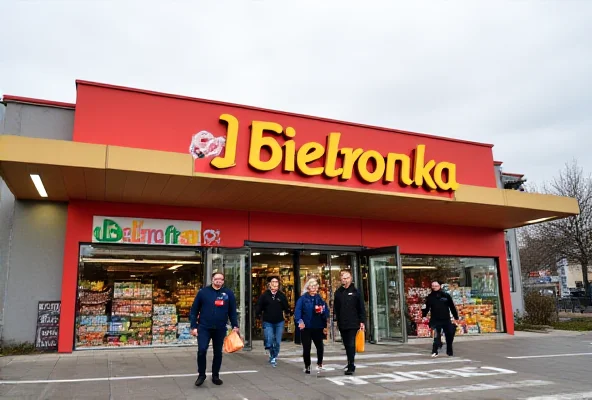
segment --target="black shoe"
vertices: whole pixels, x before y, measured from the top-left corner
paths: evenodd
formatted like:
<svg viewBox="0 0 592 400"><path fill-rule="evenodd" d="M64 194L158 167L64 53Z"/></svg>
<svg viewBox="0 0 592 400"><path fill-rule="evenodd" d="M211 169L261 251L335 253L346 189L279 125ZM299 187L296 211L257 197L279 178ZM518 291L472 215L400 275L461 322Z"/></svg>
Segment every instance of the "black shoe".
<svg viewBox="0 0 592 400"><path fill-rule="evenodd" d="M451 357L453 356L453 352L451 351L446 353L448 354L447 355Z"/></svg>
<svg viewBox="0 0 592 400"><path fill-rule="evenodd" d="M305 369L305 374L310 374L310 366L306 366Z"/></svg>
<svg viewBox="0 0 592 400"><path fill-rule="evenodd" d="M352 365L348 365L348 367L346 371L345 370L345 375L353 375L353 374L355 371L355 365L351 364Z"/></svg>
<svg viewBox="0 0 592 400"><path fill-rule="evenodd" d="M195 382L195 386L201 386L204 382L206 378L206 376L198 376L197 380Z"/></svg>
<svg viewBox="0 0 592 400"><path fill-rule="evenodd" d="M218 377L214 377L213 376L212 381L215 385L222 385L223 383L223 381Z"/></svg>

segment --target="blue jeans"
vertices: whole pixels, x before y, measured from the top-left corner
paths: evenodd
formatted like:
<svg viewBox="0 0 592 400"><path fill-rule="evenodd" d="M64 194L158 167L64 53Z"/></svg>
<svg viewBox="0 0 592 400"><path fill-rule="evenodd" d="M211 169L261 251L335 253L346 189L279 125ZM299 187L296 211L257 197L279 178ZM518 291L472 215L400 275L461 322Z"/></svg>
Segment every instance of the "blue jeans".
<svg viewBox="0 0 592 400"><path fill-rule="evenodd" d="M218 377L222 362L222 355L223 343L226 336L226 328L218 329L205 329L199 326L198 331L198 353L197 357L198 371L199 376L205 376L206 368L206 356L210 341L213 341L213 348L212 377Z"/></svg>
<svg viewBox="0 0 592 400"><path fill-rule="evenodd" d="M280 348L284 327L285 322L283 321L276 323L270 323L264 321L262 326L264 331L264 344L266 349L269 349L270 354L270 358L277 358L279 354Z"/></svg>

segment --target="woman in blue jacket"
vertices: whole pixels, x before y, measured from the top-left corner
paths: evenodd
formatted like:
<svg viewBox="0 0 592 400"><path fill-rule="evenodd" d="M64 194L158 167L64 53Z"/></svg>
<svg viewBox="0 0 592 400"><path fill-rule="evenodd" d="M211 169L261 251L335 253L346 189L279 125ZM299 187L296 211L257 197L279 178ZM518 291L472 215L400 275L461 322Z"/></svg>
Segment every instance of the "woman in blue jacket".
<svg viewBox="0 0 592 400"><path fill-rule="evenodd" d="M307 292L299 298L296 304L295 309L294 317L298 324L298 326L301 331L301 338L303 350L303 356L305 367L305 373L310 375L311 355L311 342L314 342L317 352L317 372L323 370L323 363L324 343L323 345L324 330L327 326L327 322L329 318L329 313L328 306L318 293L319 285L317 279L310 279L306 284Z"/></svg>

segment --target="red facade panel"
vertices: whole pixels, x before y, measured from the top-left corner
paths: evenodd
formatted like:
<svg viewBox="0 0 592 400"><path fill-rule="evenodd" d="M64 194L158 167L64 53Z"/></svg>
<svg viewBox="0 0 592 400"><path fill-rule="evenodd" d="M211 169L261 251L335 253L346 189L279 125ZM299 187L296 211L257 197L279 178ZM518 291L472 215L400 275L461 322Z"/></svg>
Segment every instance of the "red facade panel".
<svg viewBox="0 0 592 400"><path fill-rule="evenodd" d="M365 183L354 174L350 180L341 181L336 178L329 179L323 176L304 176L296 172L286 173L279 167L264 173L254 170L249 166L250 126L253 121L266 121L278 123L285 129L292 126L297 134L293 138L296 150L305 143L316 142L326 146L327 135L334 132L340 132L339 148L361 148L365 150L375 150L384 156L391 152L410 156L413 164L413 153L418 145L425 145L425 160L455 163L457 180L461 184L491 187L496 187L491 146L424 135L265 110L249 107L161 95L148 94L140 92L79 83L78 89L73 141L184 153L188 153L192 136L202 130L210 131L215 137L226 136L226 127L218 121L222 114L232 114L239 122L236 156L236 166L218 171L209 164L210 158L196 160L196 171L245 177L284 180L400 192L439 195L451 195L447 193L432 192L411 186L403 186L395 182L386 184L381 181L371 184ZM275 138L280 145L285 144L286 136L267 135ZM264 149L260 158L267 160L269 156ZM311 166L322 166L322 161L312 162Z"/></svg>

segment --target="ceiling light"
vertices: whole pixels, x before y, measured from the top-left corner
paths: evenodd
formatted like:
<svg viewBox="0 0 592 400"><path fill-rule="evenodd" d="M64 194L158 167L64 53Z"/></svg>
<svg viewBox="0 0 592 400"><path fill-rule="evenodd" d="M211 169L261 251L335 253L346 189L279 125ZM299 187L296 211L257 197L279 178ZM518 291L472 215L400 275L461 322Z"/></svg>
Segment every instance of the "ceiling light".
<svg viewBox="0 0 592 400"><path fill-rule="evenodd" d="M321 254L317 252L314 252L309 254L312 256L315 256Z"/></svg>
<svg viewBox="0 0 592 400"><path fill-rule="evenodd" d="M262 253L252 253L252 256L258 256Z"/></svg>
<svg viewBox="0 0 592 400"><path fill-rule="evenodd" d="M173 260L138 260L132 259L98 258L88 258L86 257L81 259L82 262L99 263L127 263L150 264L180 264L184 265L189 264L201 264L201 261L195 261Z"/></svg>
<svg viewBox="0 0 592 400"><path fill-rule="evenodd" d="M532 224L541 222L546 221L557 217L553 216L552 217L548 217L536 219L534 220L526 221L525 224Z"/></svg>
<svg viewBox="0 0 592 400"><path fill-rule="evenodd" d="M168 268L168 270L176 270L176 269L181 267L184 265L180 264L177 264L179 265L174 265Z"/></svg>
<svg viewBox="0 0 592 400"><path fill-rule="evenodd" d="M41 179L39 175L35 174L31 174L30 176L40 196L45 198L49 196L48 195L45 189Z"/></svg>

